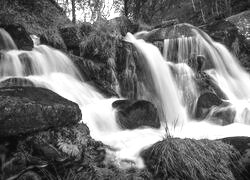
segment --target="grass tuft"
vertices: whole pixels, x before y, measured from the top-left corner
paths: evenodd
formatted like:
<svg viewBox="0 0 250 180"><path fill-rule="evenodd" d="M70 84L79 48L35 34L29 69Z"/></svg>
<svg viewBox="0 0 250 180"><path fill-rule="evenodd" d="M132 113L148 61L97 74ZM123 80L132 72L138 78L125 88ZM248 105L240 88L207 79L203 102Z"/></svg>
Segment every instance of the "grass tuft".
<svg viewBox="0 0 250 180"><path fill-rule="evenodd" d="M213 141L205 139L200 140L172 138L168 138L164 140L156 143L152 146L142 152L142 156L148 169L152 173L155 178L165 179L172 178L181 179L204 180L210 179L231 180L235 179L233 173L237 169L235 165L233 165L233 161L238 158L239 154L232 146L224 143L220 141Z"/></svg>

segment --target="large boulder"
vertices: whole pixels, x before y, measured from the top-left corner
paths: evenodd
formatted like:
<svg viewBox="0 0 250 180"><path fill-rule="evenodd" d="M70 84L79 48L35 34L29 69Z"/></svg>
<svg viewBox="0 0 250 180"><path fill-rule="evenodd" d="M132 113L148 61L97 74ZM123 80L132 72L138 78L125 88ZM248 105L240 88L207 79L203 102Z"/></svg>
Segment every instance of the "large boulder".
<svg viewBox="0 0 250 180"><path fill-rule="evenodd" d="M47 129L65 126L75 124L81 120L81 112L77 104L65 99L57 94L49 90L41 88L29 87L7 87L5 88L0 88L0 124L1 122L0 131L0 137L12 136L16 136L20 134L25 134Z"/></svg>
<svg viewBox="0 0 250 180"><path fill-rule="evenodd" d="M117 100L111 105L117 110L116 115L117 121L120 126L124 129L135 129L141 127L147 126L155 128L159 128L160 126L160 122L157 110L154 105L150 102L142 100L135 101L127 100Z"/></svg>
<svg viewBox="0 0 250 180"><path fill-rule="evenodd" d="M35 87L35 84L31 81L29 79L17 77L12 77L14 78L8 78L1 81L0 82L0 88L5 87L21 87L19 86L25 87L23 86L27 87L25 86L30 87Z"/></svg>
<svg viewBox="0 0 250 180"><path fill-rule="evenodd" d="M14 41L18 48L18 49L25 50L32 50L32 49L34 45L32 40L28 33L23 26L22 26L18 24L14 24L6 25L2 24L0 27L6 30L10 35Z"/></svg>
<svg viewBox="0 0 250 180"><path fill-rule="evenodd" d="M210 108L214 106L219 106L224 102L220 99L219 99L217 95L213 93L209 92L207 92L202 94L201 94L198 99L196 105L195 117L201 119L205 118L211 109Z"/></svg>

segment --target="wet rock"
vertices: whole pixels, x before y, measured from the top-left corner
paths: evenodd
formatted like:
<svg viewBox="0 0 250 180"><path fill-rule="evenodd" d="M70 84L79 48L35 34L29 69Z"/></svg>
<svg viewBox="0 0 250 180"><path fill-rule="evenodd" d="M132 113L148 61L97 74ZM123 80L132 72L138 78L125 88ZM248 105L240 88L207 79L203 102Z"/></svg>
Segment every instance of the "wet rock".
<svg viewBox="0 0 250 180"><path fill-rule="evenodd" d="M197 72L195 78L195 83L196 81L198 91L202 93L201 94L205 92L211 92L216 94L220 99L224 99L226 100L228 99L224 92L221 89L211 77L205 72Z"/></svg>
<svg viewBox="0 0 250 180"><path fill-rule="evenodd" d="M125 129L134 129L145 126L149 126L155 128L159 128L160 126L160 122L157 110L153 104L147 101L141 100L136 101L126 100L118 100L113 103L112 106L117 109L116 118L117 116L117 121L120 126Z"/></svg>
<svg viewBox="0 0 250 180"><path fill-rule="evenodd" d="M211 111L213 111L210 118L211 121L217 124L223 125L227 125L233 123L236 115L236 111L235 108L231 107L232 106L228 106L226 107L222 107L216 108Z"/></svg>
<svg viewBox="0 0 250 180"><path fill-rule="evenodd" d="M224 102L220 99L219 99L217 95L213 93L209 92L208 92L201 94L198 99L196 106L195 117L201 119L205 118L206 116L209 112L211 107L215 106L219 106Z"/></svg>
<svg viewBox="0 0 250 180"><path fill-rule="evenodd" d="M79 45L81 40L79 35L78 28L75 26L71 26L73 25L69 26L63 27L59 29L60 34L64 42L65 43L68 50L69 51L73 51L71 52L75 55L78 55L79 57L80 53Z"/></svg>
<svg viewBox="0 0 250 180"><path fill-rule="evenodd" d="M250 43L249 39L250 35L249 31L250 15L250 10L243 12L229 17L224 20L215 21L211 23L210 23L202 28L204 30L215 40L224 44L230 51L234 53L234 54L240 61L240 62L246 70L250 69L249 59L250 55L249 46L250 48Z"/></svg>
<svg viewBox="0 0 250 180"><path fill-rule="evenodd" d="M77 104L63 98L57 94L49 90L41 88L29 87L12 87L8 88L1 88L0 91L0 121L1 125L0 130L0 137L12 136L16 136L20 134L25 134L47 129L65 126L77 123L81 120L81 112Z"/></svg>
<svg viewBox="0 0 250 180"><path fill-rule="evenodd" d="M25 86L30 87L35 87L34 83L28 79L24 78L20 78L17 77L13 78L9 78L2 81L0 81L0 88L5 87L21 87L19 86L24 87L24 86L27 87Z"/></svg>
<svg viewBox="0 0 250 180"><path fill-rule="evenodd" d="M18 24L11 24L9 25L0 25L0 27L5 29L10 35L14 41L18 48L18 49L25 50L32 50L33 46L34 46L33 42L31 38L27 32L24 27Z"/></svg>

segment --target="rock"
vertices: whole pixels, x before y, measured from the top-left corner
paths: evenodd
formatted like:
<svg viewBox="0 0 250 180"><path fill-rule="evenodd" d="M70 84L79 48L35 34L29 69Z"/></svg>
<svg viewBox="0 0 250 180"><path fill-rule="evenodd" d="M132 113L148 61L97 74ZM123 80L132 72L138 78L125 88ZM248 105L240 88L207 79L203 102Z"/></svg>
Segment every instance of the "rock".
<svg viewBox="0 0 250 180"><path fill-rule="evenodd" d="M250 179L250 137L226 137L228 138L219 139L223 142L231 145L240 152L240 156L239 159L234 160L237 161L240 166L238 168L241 172L237 175L234 177L238 180L238 179L242 180L246 180Z"/></svg>
<svg viewBox="0 0 250 180"><path fill-rule="evenodd" d="M60 50L66 52L67 50L67 48L62 38L57 29L50 29L46 31L42 34L41 33L40 39L40 43L43 44L48 45L52 47Z"/></svg>
<svg viewBox="0 0 250 180"><path fill-rule="evenodd" d="M225 107L215 108L212 113L209 119L213 122L217 124L224 125L222 126L227 125L233 123L236 115L236 109L230 106Z"/></svg>
<svg viewBox="0 0 250 180"><path fill-rule="evenodd" d="M28 33L23 26L16 24L6 25L2 24L0 27L5 29L10 35L14 41L18 49L25 50L32 50L33 46L34 48L33 42L31 38Z"/></svg>
<svg viewBox="0 0 250 180"><path fill-rule="evenodd" d="M211 107L215 106L219 106L224 102L220 99L219 99L217 95L213 93L209 92L208 92L201 94L198 98L196 106L195 117L201 119L205 118L208 113L209 112Z"/></svg>
<svg viewBox="0 0 250 180"><path fill-rule="evenodd" d="M147 101L141 100L136 101L126 100L116 100L112 105L113 107L117 109L116 115L118 124L124 129L135 129L140 127L147 126L155 128L159 128L160 126L160 122L157 110L153 104Z"/></svg>
<svg viewBox="0 0 250 180"><path fill-rule="evenodd" d="M79 45L81 40L79 34L77 26L70 25L70 26L63 27L59 29L60 34L64 42L65 43L68 50L69 51L73 51L71 52L75 55L78 55L79 57L80 53L80 49Z"/></svg>
<svg viewBox="0 0 250 180"><path fill-rule="evenodd" d="M220 99L224 99L226 100L228 99L224 92L221 89L211 77L205 72L198 72L197 74L196 72L195 80L197 87L198 90L201 94L208 91L216 94Z"/></svg>
<svg viewBox="0 0 250 180"><path fill-rule="evenodd" d="M81 112L77 104L65 99L53 92L49 90L41 88L29 87L11 87L9 88L0 88L0 121L1 125L0 130L0 137L15 136L21 134L25 134L43 130L51 128L56 128L74 124L81 120Z"/></svg>
<svg viewBox="0 0 250 180"><path fill-rule="evenodd" d="M31 81L30 80L25 78L20 78L16 77L14 78L9 78L2 81L0 81L0 88L5 87L19 87L17 86L21 87L19 86L24 87L24 86L27 87L25 86L30 87L35 87L35 84Z"/></svg>
<svg viewBox="0 0 250 180"><path fill-rule="evenodd" d="M206 25L202 29L208 33L213 39L224 44L230 51L234 53L234 54L240 61L240 62L246 70L250 70L249 58L250 56L250 49L249 51L250 43L249 39L250 35L248 25L250 22L250 10L243 12L229 17L224 20L215 21Z"/></svg>

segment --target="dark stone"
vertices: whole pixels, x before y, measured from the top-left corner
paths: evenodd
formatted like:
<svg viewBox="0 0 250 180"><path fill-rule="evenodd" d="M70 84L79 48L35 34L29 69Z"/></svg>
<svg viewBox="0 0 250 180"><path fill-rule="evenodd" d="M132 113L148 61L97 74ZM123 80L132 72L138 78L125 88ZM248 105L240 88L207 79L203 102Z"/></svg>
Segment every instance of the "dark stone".
<svg viewBox="0 0 250 180"><path fill-rule="evenodd" d="M250 178L250 137L226 137L228 138L219 139L223 142L231 145L237 150L241 153L240 154L239 160L234 160L237 161L240 166L241 164L241 166L237 168L241 171L240 174L234 174L236 179L243 180L249 180Z"/></svg>
<svg viewBox="0 0 250 180"><path fill-rule="evenodd" d="M160 122L157 110L154 105L150 102L142 100L135 101L127 100L118 100L113 103L112 106L117 109L117 121L120 126L125 129L134 129L145 126L149 126L155 128L159 128L160 126Z"/></svg>
<svg viewBox="0 0 250 180"><path fill-rule="evenodd" d="M31 81L30 80L25 78L20 78L16 77L14 78L9 78L2 81L0 81L0 88L5 87L19 87L17 86L21 87L19 86L24 87L24 86L27 87L25 86L30 87L35 87L35 84Z"/></svg>
<svg viewBox="0 0 250 180"><path fill-rule="evenodd" d="M214 111L211 116L210 119L213 122L217 124L223 125L227 125L233 123L235 118L236 112L236 110L232 107L228 106L226 107L221 107L215 110Z"/></svg>
<svg viewBox="0 0 250 180"><path fill-rule="evenodd" d="M27 32L24 27L18 24L3 25L3 23L0 27L5 29L10 35L14 41L18 48L18 49L25 50L32 50L32 49L34 46L33 42L31 38Z"/></svg>
<svg viewBox="0 0 250 180"><path fill-rule="evenodd" d="M226 95L225 94L216 83L207 73L203 72L197 72L195 78L195 83L196 81L198 91L202 93L201 94L205 92L211 92L216 94L220 99L224 99L226 100L228 99Z"/></svg>
<svg viewBox="0 0 250 180"><path fill-rule="evenodd" d="M81 120L81 112L77 104L65 99L57 94L49 90L41 88L29 87L12 87L8 88L0 88L0 121L1 125L0 130L0 137L12 136L16 136L20 134L25 134L48 129L51 128L56 128L74 124Z"/></svg>
<svg viewBox="0 0 250 180"><path fill-rule="evenodd" d="M196 108L195 117L201 119L205 118L209 111L212 106L219 106L224 102L220 99L219 99L217 95L213 93L209 92L207 92L200 95L197 101Z"/></svg>
<svg viewBox="0 0 250 180"><path fill-rule="evenodd" d="M78 55L79 57L80 53L80 46L79 48L80 42L81 40L79 35L78 28L77 26L65 26L67 27L63 27L59 29L60 34L64 42L65 43L68 50L68 51L72 51L72 52L74 55Z"/></svg>

